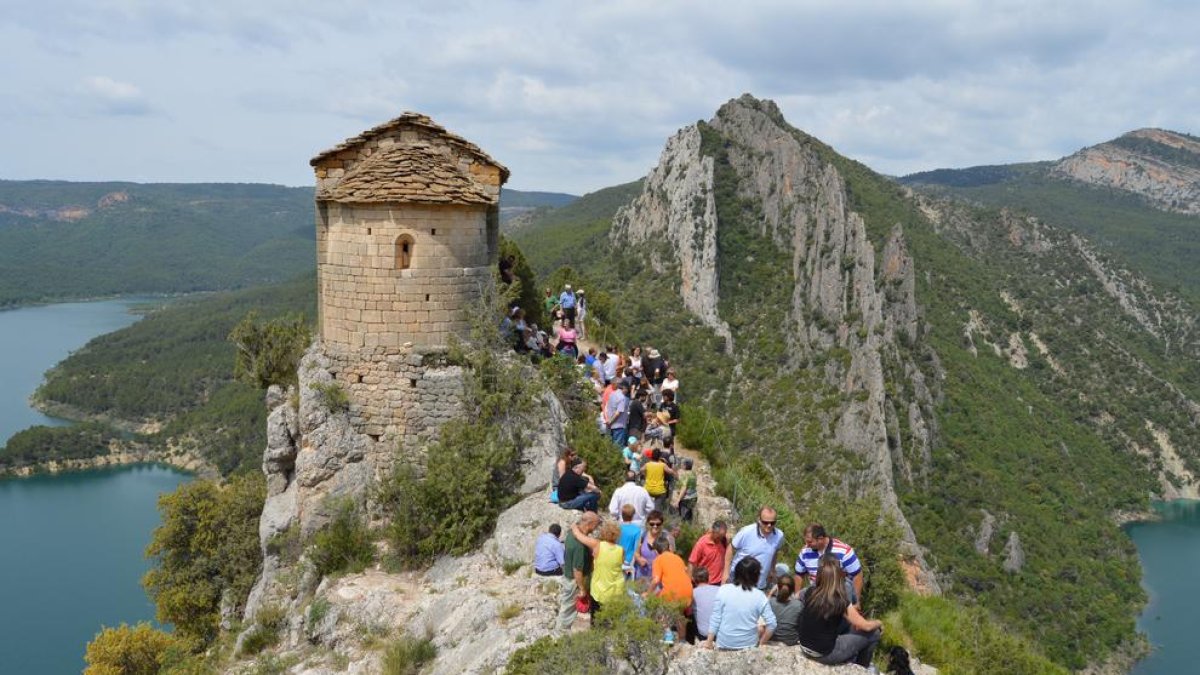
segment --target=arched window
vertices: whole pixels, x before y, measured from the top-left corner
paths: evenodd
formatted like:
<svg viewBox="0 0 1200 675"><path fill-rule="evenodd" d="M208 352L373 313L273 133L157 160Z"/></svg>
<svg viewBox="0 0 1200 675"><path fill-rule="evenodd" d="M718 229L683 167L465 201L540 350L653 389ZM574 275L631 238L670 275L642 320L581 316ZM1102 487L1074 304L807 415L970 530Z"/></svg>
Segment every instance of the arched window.
<svg viewBox="0 0 1200 675"><path fill-rule="evenodd" d="M398 237L395 243L395 268L399 270L409 269L411 265L414 245L413 238L409 235L405 234Z"/></svg>

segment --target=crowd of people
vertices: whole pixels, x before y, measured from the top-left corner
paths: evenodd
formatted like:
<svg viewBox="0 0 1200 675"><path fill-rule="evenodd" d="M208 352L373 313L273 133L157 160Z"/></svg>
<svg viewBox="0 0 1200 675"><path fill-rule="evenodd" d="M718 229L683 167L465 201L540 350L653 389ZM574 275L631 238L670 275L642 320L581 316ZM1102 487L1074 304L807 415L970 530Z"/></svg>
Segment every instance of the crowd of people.
<svg viewBox="0 0 1200 675"><path fill-rule="evenodd" d="M812 523L802 532L804 546L791 567L779 559L787 541L773 508L762 506L755 521L731 533L727 522L715 521L684 556L676 547L681 523L692 519L698 495L690 461L676 454L680 383L668 360L654 348L633 347L626 353L611 345L581 351L583 336L575 324L587 305L569 285L557 296L547 289L546 308L555 330L547 352L571 356L595 389L599 406L597 425L610 438L626 467L624 483L611 492L604 519L600 514L604 491L570 447L557 458L552 475L551 497L563 510L583 512L566 530L555 523L535 543L534 570L539 575L562 579L557 628L569 631L580 614L590 614L627 596L639 607L652 595L677 609L678 624L664 626L664 641L684 640L719 650L743 650L771 643L795 647L815 662L832 665L852 662L868 668L881 635L882 623L860 613L863 584L862 564L852 546L830 536L822 524Z"/></svg>

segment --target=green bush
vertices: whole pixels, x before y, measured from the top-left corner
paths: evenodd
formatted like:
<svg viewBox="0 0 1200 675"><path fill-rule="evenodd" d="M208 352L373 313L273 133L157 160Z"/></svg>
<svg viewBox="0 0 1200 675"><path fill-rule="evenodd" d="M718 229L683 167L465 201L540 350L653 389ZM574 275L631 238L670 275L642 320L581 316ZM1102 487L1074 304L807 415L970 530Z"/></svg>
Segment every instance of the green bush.
<svg viewBox="0 0 1200 675"><path fill-rule="evenodd" d="M429 638L416 638L406 635L390 642L385 649L382 665L382 672L386 675L417 675L425 665L434 660L437 655L437 648Z"/></svg>
<svg viewBox="0 0 1200 675"><path fill-rule="evenodd" d="M87 646L85 656L87 666L84 670L84 675L154 675L159 673L164 657L176 644L176 639L168 633L154 628L147 622L141 622L132 627L122 623L118 628L103 628Z"/></svg>
<svg viewBox="0 0 1200 675"><path fill-rule="evenodd" d="M986 611L977 607L965 607L945 598L920 596L905 592L899 601L899 608L885 617L884 645L901 644L920 656L922 661L934 666L947 675L1007 675L1012 673L1067 674L1067 670L1048 659L1029 641L1000 623Z"/></svg>
<svg viewBox="0 0 1200 675"><path fill-rule="evenodd" d="M375 550L372 534L352 502L346 500L337 505L334 517L327 525L313 535L308 554L320 575L325 576L341 572L359 573L374 562Z"/></svg>
<svg viewBox="0 0 1200 675"><path fill-rule="evenodd" d="M614 444L610 437L599 430L592 415L585 415L581 418L575 418L569 421L567 432L567 442L587 464L587 472L591 474L606 495L611 495L614 490L625 482L626 467L621 452Z"/></svg>
<svg viewBox="0 0 1200 675"><path fill-rule="evenodd" d="M493 529L497 516L512 503L522 479L520 463L522 431L527 415L537 414L536 401L542 385L528 365L486 347L461 346L456 358L465 366L466 375L463 417L443 426L438 441L427 449L424 470L406 462L399 462L392 476L380 483L378 499L392 515L386 538L401 565L421 564L443 553L459 555L472 551Z"/></svg>
<svg viewBox="0 0 1200 675"><path fill-rule="evenodd" d="M282 385L295 384L297 367L300 358L311 341L311 332L304 317L297 315L260 322L256 311L252 311L229 333L229 339L236 347L235 377L264 390L274 384Z"/></svg>
<svg viewBox="0 0 1200 675"><path fill-rule="evenodd" d="M257 576L262 562L258 534L259 518L265 498L265 484L261 473L233 477L225 486L209 480L198 480L183 484L172 493L160 496L158 506L163 522L154 532L146 553L153 561L153 567L143 578L143 585L155 603L157 621L173 624L177 635L199 650L218 635L219 610L222 595L227 589L235 600L235 609L241 609Z"/></svg>
<svg viewBox="0 0 1200 675"><path fill-rule="evenodd" d="M666 649L662 642L664 624L640 614L628 599L605 605L597 614L592 629L585 632L569 634L559 638L543 637L514 653L507 664L506 675L560 675L564 673L577 673L581 675L598 675L616 672L665 672L667 657ZM675 617L664 614L662 618L667 623Z"/></svg>
<svg viewBox="0 0 1200 675"><path fill-rule="evenodd" d="M349 396L343 387L336 382L314 382L309 385L312 390L316 391L325 409L330 413L335 414L348 411L350 406L350 401Z"/></svg>
<svg viewBox="0 0 1200 675"><path fill-rule="evenodd" d="M286 626L287 620L285 611L277 605L268 605L261 608L256 615L254 625L246 635L242 642L240 653L244 655L254 655L269 647L276 645L279 641L281 633Z"/></svg>

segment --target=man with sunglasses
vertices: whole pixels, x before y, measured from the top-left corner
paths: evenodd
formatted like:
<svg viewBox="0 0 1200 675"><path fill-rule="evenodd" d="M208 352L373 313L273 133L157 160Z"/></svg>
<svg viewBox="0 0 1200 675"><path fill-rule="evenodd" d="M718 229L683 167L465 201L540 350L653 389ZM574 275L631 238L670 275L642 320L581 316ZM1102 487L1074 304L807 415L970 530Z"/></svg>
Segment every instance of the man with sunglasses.
<svg viewBox="0 0 1200 675"><path fill-rule="evenodd" d="M743 527L732 539L727 547L725 556L726 580L732 578L732 570L743 558L752 557L758 560L762 567L757 586L761 590L765 590L775 579L775 565L779 550L783 547L785 536L776 526L777 512L769 506L763 506L760 510L757 522Z"/></svg>

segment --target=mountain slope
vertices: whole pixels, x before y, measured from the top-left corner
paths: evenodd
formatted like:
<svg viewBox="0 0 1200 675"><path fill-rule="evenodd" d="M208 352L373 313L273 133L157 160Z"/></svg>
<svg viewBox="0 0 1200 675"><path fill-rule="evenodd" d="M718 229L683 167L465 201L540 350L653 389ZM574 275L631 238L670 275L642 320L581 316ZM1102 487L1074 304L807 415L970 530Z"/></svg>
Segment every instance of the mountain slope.
<svg viewBox="0 0 1200 675"><path fill-rule="evenodd" d="M1051 224L1081 233L1106 252L1155 282L1195 302L1200 302L1200 275L1195 274L1200 255L1200 142L1189 135L1149 128L1126 134L1109 142L1093 146L1055 162L935 170L902 177L901 182L931 194L954 197L1029 213Z"/></svg>
<svg viewBox="0 0 1200 675"><path fill-rule="evenodd" d="M1113 516L1146 509L1148 495L1190 494L1196 489L1200 386L1195 318L1188 305L1114 263L1085 240L1040 221L916 195L789 126L773 104L747 97L725 104L712 120L687 127L671 138L639 197L613 217L605 256L587 248L564 260L613 295L614 323L628 341L655 345L680 361L686 401L701 403L728 426L736 457L759 458L802 515L836 518L827 501L875 497L908 528L909 558L933 570L944 591L966 603L980 603L1044 646L1055 659L1073 668L1105 658L1134 635L1133 614L1143 600L1134 550ZM538 267L553 265L535 240L525 251ZM543 239L576 230L545 223Z"/></svg>
<svg viewBox="0 0 1200 675"><path fill-rule="evenodd" d="M281 281L311 269L315 254L312 227L312 189L250 184L182 184L72 183L57 181L0 181L0 306L61 299L137 293L174 293L236 288Z"/></svg>

